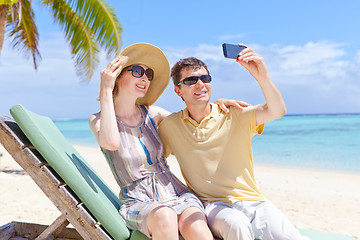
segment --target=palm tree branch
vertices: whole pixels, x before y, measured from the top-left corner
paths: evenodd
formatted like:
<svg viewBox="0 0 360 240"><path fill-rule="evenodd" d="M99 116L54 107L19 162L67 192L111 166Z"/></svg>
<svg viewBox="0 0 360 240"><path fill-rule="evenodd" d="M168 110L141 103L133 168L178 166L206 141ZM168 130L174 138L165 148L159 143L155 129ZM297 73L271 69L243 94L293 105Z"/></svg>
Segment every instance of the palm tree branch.
<svg viewBox="0 0 360 240"><path fill-rule="evenodd" d="M38 40L39 36L36 25L34 21L35 17L33 11L29 8L30 4L28 0L18 0L21 1L21 17L19 23L19 15L13 20L9 15L8 21L8 25L11 30L9 36L13 38L11 42L13 48L18 48L23 51L24 55L27 57L32 56L33 62L35 69L37 69L38 63L41 58L40 53L38 49Z"/></svg>
<svg viewBox="0 0 360 240"><path fill-rule="evenodd" d="M0 5L4 4L7 5L11 6L11 5L15 4L18 0L0 0Z"/></svg>
<svg viewBox="0 0 360 240"><path fill-rule="evenodd" d="M72 54L75 60L75 64L77 72L77 74L81 76L85 75L85 76L89 81L93 74L94 70L96 66L99 62L98 56L99 50L91 30L86 24L81 16L80 16L68 5L66 1L62 0L48 0L44 2L51 10L55 19L61 26L65 32L66 37L70 44Z"/></svg>
<svg viewBox="0 0 360 240"><path fill-rule="evenodd" d="M105 48L109 54L119 54L121 47L121 36L122 28L113 8L102 0L68 0L70 6L74 8L78 14L82 16L85 20L90 29L92 29L94 36L97 36L97 40L101 46Z"/></svg>

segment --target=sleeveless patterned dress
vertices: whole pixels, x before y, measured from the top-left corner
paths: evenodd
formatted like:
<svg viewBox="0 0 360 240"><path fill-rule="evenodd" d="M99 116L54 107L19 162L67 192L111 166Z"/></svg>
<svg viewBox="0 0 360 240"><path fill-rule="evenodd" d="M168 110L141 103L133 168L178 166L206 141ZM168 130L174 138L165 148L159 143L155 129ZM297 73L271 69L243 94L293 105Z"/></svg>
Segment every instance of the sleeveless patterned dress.
<svg viewBox="0 0 360 240"><path fill-rule="evenodd" d="M129 228L134 230L138 230L150 237L146 224L146 217L154 203L170 207L178 214L182 213L187 207L199 207L203 212L203 206L199 199L175 176L170 171L163 154L162 144L158 134L156 125L150 117L145 106L138 105L142 116L142 122L136 127L128 126L117 118L117 123L121 140L121 145L118 150L112 151L105 149L101 149L112 171L117 182L121 189L119 196L122 205L119 211Z"/></svg>

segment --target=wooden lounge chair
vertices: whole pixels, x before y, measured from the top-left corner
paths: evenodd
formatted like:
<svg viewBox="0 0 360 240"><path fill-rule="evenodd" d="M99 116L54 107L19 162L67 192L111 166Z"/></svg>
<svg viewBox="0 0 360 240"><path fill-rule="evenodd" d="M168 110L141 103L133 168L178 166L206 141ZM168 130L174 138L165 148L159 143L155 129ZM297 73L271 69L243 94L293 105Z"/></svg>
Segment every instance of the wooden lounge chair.
<svg viewBox="0 0 360 240"><path fill-rule="evenodd" d="M120 204L119 199L64 137L49 118L32 113L20 105L16 105L9 110L16 122L11 118L4 116L0 116L0 140L2 145L43 191L60 211L61 215L49 227L39 225L13 222L0 228L0 239L9 239L17 237L25 237L21 239L51 239L55 238L70 239L149 239L139 232L135 231L131 232L126 226L118 211ZM69 223L76 229L66 229L66 228Z"/></svg>
<svg viewBox="0 0 360 240"><path fill-rule="evenodd" d="M0 227L0 240L19 239L63 239L113 239L148 240L146 236L137 231L129 231L118 212L120 205L119 199L65 138L49 118L41 116L29 111L20 105L15 105L10 111L14 119L0 114L0 142L14 159L28 174L60 211L61 215L49 226L30 223L13 222ZM337 234L301 229L302 234L307 236L314 240L355 240L354 238ZM74 228L66 228L70 222Z"/></svg>

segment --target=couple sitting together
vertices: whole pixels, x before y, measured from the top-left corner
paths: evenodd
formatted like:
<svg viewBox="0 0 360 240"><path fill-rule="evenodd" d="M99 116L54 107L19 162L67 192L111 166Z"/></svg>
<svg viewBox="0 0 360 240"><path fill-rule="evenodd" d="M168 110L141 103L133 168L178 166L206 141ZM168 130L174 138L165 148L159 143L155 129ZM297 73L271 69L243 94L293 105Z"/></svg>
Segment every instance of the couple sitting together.
<svg viewBox="0 0 360 240"><path fill-rule="evenodd" d="M305 239L283 213L260 193L254 177L254 167L251 144L251 138L256 134L261 134L265 123L285 115L286 108L281 94L269 77L266 65L262 57L249 47L241 51L236 61L248 70L261 87L266 103L254 106L238 101L221 99L214 103L210 103L212 79L205 63L193 57L182 59L173 66L171 70L175 93L186 103L186 109L172 114L162 108L152 105L167 87L170 77L170 67L167 58L159 48L145 43L137 43L126 48L101 71L100 102L100 112L92 115L89 120L90 127L94 134L121 190L119 195L122 205L119 211L129 228L140 231L150 238L162 240L179 239L179 233L186 239L211 239L215 237L227 240L245 239L250 240L257 239L296 240ZM165 158L171 154L175 155L187 185L186 187L169 169Z"/></svg>

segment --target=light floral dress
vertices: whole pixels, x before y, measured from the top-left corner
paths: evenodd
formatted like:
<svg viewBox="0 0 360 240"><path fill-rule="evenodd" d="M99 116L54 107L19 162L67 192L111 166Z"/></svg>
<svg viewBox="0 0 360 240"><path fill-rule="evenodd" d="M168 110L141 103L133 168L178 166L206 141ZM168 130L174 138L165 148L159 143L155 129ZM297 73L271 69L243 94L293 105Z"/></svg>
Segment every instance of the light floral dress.
<svg viewBox="0 0 360 240"><path fill-rule="evenodd" d="M188 207L197 207L203 210L203 206L199 199L175 176L170 171L165 159L161 141L157 132L157 127L149 115L146 106L138 105L142 115L142 121L138 126L132 127L125 124L118 119L117 122L121 141L121 145L118 150L114 151L107 150L102 148L104 154L117 182L121 188L119 196L122 205L119 211L126 222L127 226L131 229L140 231L149 237L151 237L148 231L146 223L146 217L149 211L154 204L159 204L167 206L173 209L178 215Z"/></svg>

